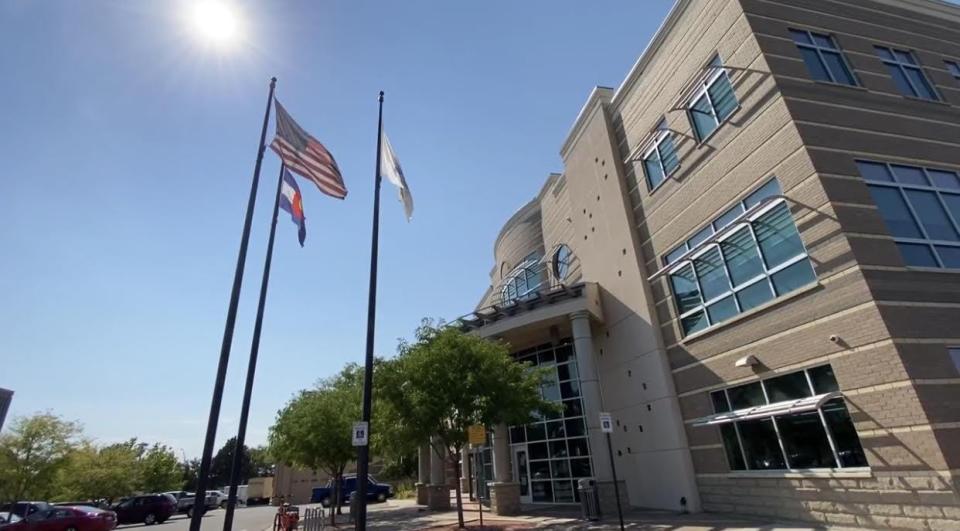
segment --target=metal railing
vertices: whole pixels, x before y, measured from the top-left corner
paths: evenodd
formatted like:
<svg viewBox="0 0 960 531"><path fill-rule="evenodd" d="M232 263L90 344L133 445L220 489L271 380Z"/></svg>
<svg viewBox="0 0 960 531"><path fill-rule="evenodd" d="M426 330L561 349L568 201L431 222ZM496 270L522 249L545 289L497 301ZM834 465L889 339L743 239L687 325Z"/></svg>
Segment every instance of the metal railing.
<svg viewBox="0 0 960 531"><path fill-rule="evenodd" d="M327 516L324 508L322 507L310 508L304 509L300 527L302 531L320 531L325 529Z"/></svg>

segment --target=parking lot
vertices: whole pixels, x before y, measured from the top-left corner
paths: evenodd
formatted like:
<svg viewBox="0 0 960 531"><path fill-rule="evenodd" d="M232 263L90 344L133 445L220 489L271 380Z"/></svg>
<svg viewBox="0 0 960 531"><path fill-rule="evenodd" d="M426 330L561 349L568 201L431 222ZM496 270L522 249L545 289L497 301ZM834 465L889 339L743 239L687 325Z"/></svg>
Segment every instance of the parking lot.
<svg viewBox="0 0 960 531"><path fill-rule="evenodd" d="M261 531L272 526L273 518L277 508L268 505L263 506L243 507L235 511L233 527L234 531ZM185 515L179 514L172 517L164 523L151 526L151 531L188 531L190 520ZM201 528L205 531L221 530L223 526L225 510L220 509L210 511L204 515ZM118 525L118 529L140 528L147 527L142 524Z"/></svg>

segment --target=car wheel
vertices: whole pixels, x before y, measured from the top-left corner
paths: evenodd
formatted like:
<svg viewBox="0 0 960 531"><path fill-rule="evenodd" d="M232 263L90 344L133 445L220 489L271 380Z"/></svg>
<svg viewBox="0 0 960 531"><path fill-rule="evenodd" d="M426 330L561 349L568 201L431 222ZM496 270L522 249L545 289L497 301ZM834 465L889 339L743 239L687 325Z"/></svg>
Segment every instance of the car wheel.
<svg viewBox="0 0 960 531"><path fill-rule="evenodd" d="M67 527L65 531L78 531L76 527L70 526L72 527Z"/></svg>
<svg viewBox="0 0 960 531"><path fill-rule="evenodd" d="M377 502L383 503L384 502L388 499L387 498L386 494L381 492L381 493L378 494L376 498Z"/></svg>
<svg viewBox="0 0 960 531"><path fill-rule="evenodd" d="M144 520L144 524L147 525L152 525L156 523L157 523L157 518L155 514L153 513L149 513L145 516Z"/></svg>
<svg viewBox="0 0 960 531"><path fill-rule="evenodd" d="M331 499L328 497L324 498L320 502L323 507L330 507L331 505Z"/></svg>
<svg viewBox="0 0 960 531"><path fill-rule="evenodd" d="M188 518L192 519L194 514L194 509L195 508L191 507L189 509L188 507L187 514L186 512Z"/></svg>

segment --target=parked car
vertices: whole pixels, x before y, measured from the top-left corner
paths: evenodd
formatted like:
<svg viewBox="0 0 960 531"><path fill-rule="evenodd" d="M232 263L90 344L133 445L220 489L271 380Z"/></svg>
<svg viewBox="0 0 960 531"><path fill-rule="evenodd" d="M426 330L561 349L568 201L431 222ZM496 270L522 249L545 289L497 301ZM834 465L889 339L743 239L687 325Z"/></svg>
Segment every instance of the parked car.
<svg viewBox="0 0 960 531"><path fill-rule="evenodd" d="M24 518L30 514L35 512L52 508L52 505L46 502L38 501L23 501L12 504L8 503L0 506L0 513L11 514Z"/></svg>
<svg viewBox="0 0 960 531"><path fill-rule="evenodd" d="M187 491L170 491L172 492L163 493L169 495L174 499L178 513L185 513L192 519L195 494ZM205 498L205 505L202 509L203 513L209 508L216 507L215 497L207 495Z"/></svg>
<svg viewBox="0 0 960 531"><path fill-rule="evenodd" d="M116 527L117 521L115 513L101 509L83 506L59 506L35 511L16 522L2 525L3 531L111 531Z"/></svg>
<svg viewBox="0 0 960 531"><path fill-rule="evenodd" d="M245 506L247 505L248 493L248 485L238 485L236 495L236 503L238 507ZM211 491L214 492L219 492L223 493L223 497L220 503L220 507L225 508L227 504L229 496L229 487L225 486L218 491Z"/></svg>
<svg viewBox="0 0 960 531"><path fill-rule="evenodd" d="M206 491L207 496L210 497L212 496L215 504L214 507L225 507L228 497L226 489L222 490L212 490Z"/></svg>
<svg viewBox="0 0 960 531"><path fill-rule="evenodd" d="M378 482L373 476L368 476L367 501L385 502L388 498L392 498L394 494L392 486L388 484ZM320 503L325 507L331 506L334 494L334 480L330 480L325 487L315 487L312 492L311 503ZM344 505L348 503L351 496L357 488L357 479L355 475L348 475L343 477L340 492L340 505Z"/></svg>
<svg viewBox="0 0 960 531"><path fill-rule="evenodd" d="M176 501L170 496L163 494L146 495L131 497L113 506L112 510L116 512L117 521L122 524L133 523L143 523L147 525L151 525L164 522L177 512Z"/></svg>

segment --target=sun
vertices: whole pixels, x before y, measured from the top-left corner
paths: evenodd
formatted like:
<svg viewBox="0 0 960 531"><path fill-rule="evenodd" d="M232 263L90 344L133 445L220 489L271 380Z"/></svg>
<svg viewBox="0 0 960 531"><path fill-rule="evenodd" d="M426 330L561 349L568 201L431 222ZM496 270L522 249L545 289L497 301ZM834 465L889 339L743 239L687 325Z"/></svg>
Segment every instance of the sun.
<svg viewBox="0 0 960 531"><path fill-rule="evenodd" d="M222 46L230 45L237 40L240 29L240 20L235 7L224 1L218 0L199 0L191 5L190 20L196 33L201 38L211 43Z"/></svg>

